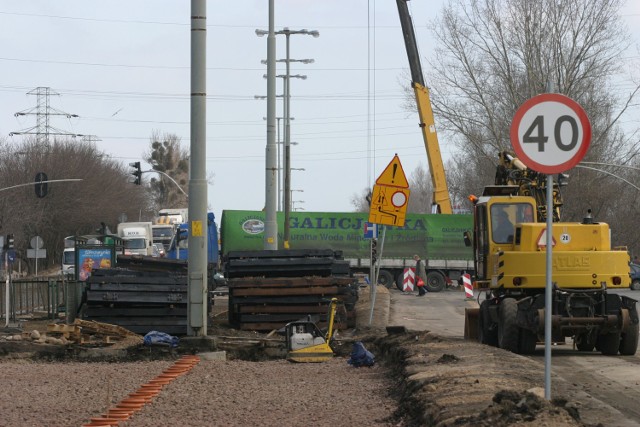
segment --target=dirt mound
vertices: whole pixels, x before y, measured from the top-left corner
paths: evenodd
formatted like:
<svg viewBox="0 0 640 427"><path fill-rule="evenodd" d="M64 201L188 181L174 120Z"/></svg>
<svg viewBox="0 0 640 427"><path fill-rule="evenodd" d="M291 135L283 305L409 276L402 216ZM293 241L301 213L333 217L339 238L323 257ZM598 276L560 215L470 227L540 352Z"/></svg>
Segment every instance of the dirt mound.
<svg viewBox="0 0 640 427"><path fill-rule="evenodd" d="M579 405L559 396L552 402L545 401L543 390L534 388L539 384L539 370L529 359L498 349L453 338L442 337L426 332L409 332L402 334L379 336L365 341L366 345L391 372L393 396L398 402L395 418L404 420L407 426L418 426L425 425L442 427L453 426L518 426L522 425L563 427L582 426L577 408Z"/></svg>

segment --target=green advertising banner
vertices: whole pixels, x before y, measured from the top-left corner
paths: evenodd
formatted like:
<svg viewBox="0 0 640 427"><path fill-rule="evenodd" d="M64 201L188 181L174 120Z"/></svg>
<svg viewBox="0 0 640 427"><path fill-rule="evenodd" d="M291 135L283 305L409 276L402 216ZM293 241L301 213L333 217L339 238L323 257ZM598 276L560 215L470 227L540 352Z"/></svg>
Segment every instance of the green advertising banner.
<svg viewBox="0 0 640 427"><path fill-rule="evenodd" d="M404 227L387 227L383 253L383 258L409 258L415 254L435 259L472 259L472 249L464 245L463 232L472 229L473 220L471 215L454 214L450 215L422 214L407 214ZM310 212L290 212L290 249L324 249L341 250L345 258L368 258L370 241L364 237L364 225L368 218L368 213ZM222 214L221 227L222 255L231 251L254 250L264 250L263 242L265 213L261 211L224 210ZM284 212L277 212L279 250L283 248ZM379 226L379 238L382 237L382 226Z"/></svg>

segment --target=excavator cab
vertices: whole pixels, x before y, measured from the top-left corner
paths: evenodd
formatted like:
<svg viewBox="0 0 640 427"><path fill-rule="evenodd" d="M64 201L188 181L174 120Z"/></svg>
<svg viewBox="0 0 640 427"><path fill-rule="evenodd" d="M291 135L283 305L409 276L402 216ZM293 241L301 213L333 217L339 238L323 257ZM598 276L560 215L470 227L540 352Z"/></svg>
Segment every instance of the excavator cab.
<svg viewBox="0 0 640 427"><path fill-rule="evenodd" d="M474 226L472 242L475 254L474 258L476 262L475 269L478 282L486 281L482 287L486 287L493 273L492 269L491 256L499 251L512 249L519 241L520 234L518 224L535 222L534 214L536 210L534 198L523 196L503 196L487 197L480 197L474 207ZM469 239L468 234L465 239Z"/></svg>

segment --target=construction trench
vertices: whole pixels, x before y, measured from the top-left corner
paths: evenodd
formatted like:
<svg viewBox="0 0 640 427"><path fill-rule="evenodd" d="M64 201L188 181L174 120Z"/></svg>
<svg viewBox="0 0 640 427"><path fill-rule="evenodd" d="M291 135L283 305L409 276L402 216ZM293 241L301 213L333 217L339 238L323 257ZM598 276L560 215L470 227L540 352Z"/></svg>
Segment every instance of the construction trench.
<svg viewBox="0 0 640 427"><path fill-rule="evenodd" d="M294 373L301 369L310 370L326 378L326 383L313 396L314 404L337 408L343 400L367 402L380 401L376 408L386 408L384 415L364 423L389 426L506 425L521 422L528 422L559 426L580 425L578 407L566 398L546 402L535 388L540 383L530 374L540 368L535 363L502 350L455 338L441 337L426 331L409 331L401 326L389 326L390 296L388 289L378 286L374 312L370 311L369 287L357 284L342 273L340 259L317 263L313 268L325 271L324 276L304 277L285 276L250 279L239 273L229 277L229 291L216 290L210 309L210 320L207 339L181 336L178 347L143 345L141 332L132 334L127 329L89 318L70 325L51 326L49 321L26 321L20 330L6 332L0 339L0 363L10 364L17 360L31 360L38 368L47 369L59 363L78 363L82 373L145 363L152 367L157 363L174 362L197 354L201 358L218 359L233 369L234 364L239 364L233 375L244 375L249 362L269 379L269 383L283 382L284 389L292 388L288 374L266 374L273 369ZM322 327L326 326L328 300L333 297L340 299L342 309L336 318L337 332L330 344L334 354L332 361L314 364L286 362L287 349L285 337L277 332L286 323L307 313ZM139 285L97 275L89 299L105 306L93 312L104 313L127 300L139 300ZM361 342L375 357L375 367L346 367L355 342ZM170 283L170 305L160 310L177 310L183 301L176 283ZM134 305L123 311L121 307L112 312L124 317L110 316L114 322L129 321L131 311L145 312ZM114 414L120 401L112 399L109 406L102 405L93 418ZM188 425L189 413L178 414L174 411L162 414L167 423L173 416L180 425ZM262 263L240 256L237 271ZM125 425L153 425L142 422L145 408ZM349 391L344 381L365 381L358 391ZM159 307L154 307L146 321L152 327ZM211 373L206 376L224 390L225 386ZM140 393L139 384L128 388L127 393ZM164 392L159 395L169 401L178 397ZM86 389L87 396L101 391L98 387ZM182 381L201 381L190 373ZM326 425L330 418L322 418L315 425ZM167 389L179 387L180 381L173 381ZM184 395L189 395L192 386L184 385ZM209 361L204 364L215 370L216 362ZM345 423L345 414L332 425ZM371 416L375 411L368 410L359 417ZM290 425L309 425L306 419ZM262 425L281 425L279 419L272 424L266 421ZM47 340L43 335L54 337L57 341ZM341 412L355 413L352 407ZM171 407L180 407L185 404L172 403ZM175 322L182 322L181 316L175 316ZM376 376L367 381L368 372ZM47 380L55 386L53 377Z"/></svg>

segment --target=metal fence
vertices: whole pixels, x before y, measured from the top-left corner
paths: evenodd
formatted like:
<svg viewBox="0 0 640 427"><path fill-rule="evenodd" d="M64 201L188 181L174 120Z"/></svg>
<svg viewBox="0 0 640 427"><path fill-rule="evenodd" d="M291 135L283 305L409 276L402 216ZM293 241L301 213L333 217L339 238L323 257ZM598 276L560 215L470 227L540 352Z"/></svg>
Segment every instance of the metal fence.
<svg viewBox="0 0 640 427"><path fill-rule="evenodd" d="M79 302L78 282L65 280L61 278L29 280L25 279L11 280L8 285L9 291L9 297L7 302L7 283L0 283L0 316L4 322L5 318L11 322L17 322L18 320L35 316L56 319L62 314L67 314L67 307L73 308L70 313L74 319Z"/></svg>

